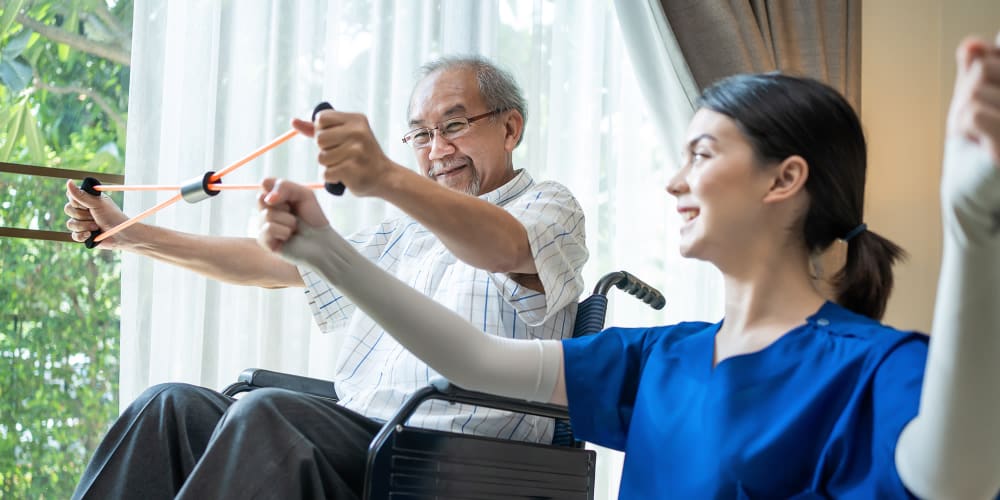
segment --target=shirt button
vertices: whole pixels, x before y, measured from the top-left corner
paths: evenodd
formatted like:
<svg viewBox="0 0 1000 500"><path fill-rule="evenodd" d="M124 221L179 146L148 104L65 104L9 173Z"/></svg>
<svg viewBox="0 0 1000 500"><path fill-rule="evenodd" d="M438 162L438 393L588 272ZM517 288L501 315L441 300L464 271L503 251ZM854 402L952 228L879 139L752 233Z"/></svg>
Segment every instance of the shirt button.
<svg viewBox="0 0 1000 500"><path fill-rule="evenodd" d="M821 326L828 326L830 322L825 318L820 318L817 320L817 324Z"/></svg>

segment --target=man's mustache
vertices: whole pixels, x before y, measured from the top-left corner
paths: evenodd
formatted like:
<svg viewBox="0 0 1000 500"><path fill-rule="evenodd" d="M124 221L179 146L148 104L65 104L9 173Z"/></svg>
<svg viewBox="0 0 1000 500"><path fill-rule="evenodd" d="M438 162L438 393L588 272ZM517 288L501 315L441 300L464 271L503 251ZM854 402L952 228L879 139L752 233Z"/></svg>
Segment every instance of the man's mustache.
<svg viewBox="0 0 1000 500"><path fill-rule="evenodd" d="M428 176L432 177L451 170L464 166L472 165L472 162L467 158L460 159L456 159L446 161L440 160L432 162L431 166L428 171Z"/></svg>

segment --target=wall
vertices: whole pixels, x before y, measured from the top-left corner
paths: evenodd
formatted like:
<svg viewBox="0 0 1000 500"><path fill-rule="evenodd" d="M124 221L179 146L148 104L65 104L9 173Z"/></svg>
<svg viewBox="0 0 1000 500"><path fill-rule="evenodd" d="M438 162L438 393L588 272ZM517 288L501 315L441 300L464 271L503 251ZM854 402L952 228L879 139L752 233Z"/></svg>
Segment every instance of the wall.
<svg viewBox="0 0 1000 500"><path fill-rule="evenodd" d="M947 2L930 0L869 0L862 6L862 95L861 114L869 142L869 167L866 220L870 228L903 246L910 254L908 261L896 267L896 285L885 319L886 323L905 329L930 330L941 250L940 206L938 192L945 120L955 73L954 51L965 34L974 33L992 40L1000 27L1000 0L960 0Z"/></svg>

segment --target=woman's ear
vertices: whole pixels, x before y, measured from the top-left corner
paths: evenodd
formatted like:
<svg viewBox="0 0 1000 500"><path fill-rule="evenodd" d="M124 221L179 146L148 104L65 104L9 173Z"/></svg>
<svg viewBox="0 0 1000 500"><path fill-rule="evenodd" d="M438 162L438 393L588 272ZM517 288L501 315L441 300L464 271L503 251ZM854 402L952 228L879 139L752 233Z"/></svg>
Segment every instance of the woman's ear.
<svg viewBox="0 0 1000 500"><path fill-rule="evenodd" d="M804 191L809 172L809 167L805 159L797 155L793 155L784 160L774 168L772 182L771 186L764 198L764 202L776 202L788 199Z"/></svg>
<svg viewBox="0 0 1000 500"><path fill-rule="evenodd" d="M505 148L508 152L512 152L517 145L524 131L524 119L520 112L516 110L510 110L507 115L504 121L505 133Z"/></svg>

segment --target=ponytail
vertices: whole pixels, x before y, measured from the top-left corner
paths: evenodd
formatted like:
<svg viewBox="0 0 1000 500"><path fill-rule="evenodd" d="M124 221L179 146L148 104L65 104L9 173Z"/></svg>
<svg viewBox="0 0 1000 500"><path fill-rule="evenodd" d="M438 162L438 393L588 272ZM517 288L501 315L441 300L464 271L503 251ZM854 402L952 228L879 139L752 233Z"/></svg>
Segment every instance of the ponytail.
<svg viewBox="0 0 1000 500"><path fill-rule="evenodd" d="M903 249L891 241L869 230L864 230L849 239L845 266L834 278L837 303L852 311L878 320L882 319L894 282L892 267L894 263L907 257Z"/></svg>

